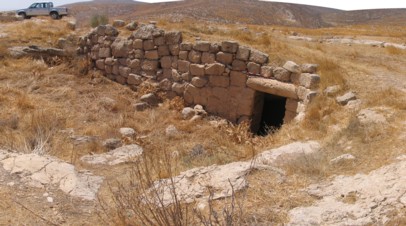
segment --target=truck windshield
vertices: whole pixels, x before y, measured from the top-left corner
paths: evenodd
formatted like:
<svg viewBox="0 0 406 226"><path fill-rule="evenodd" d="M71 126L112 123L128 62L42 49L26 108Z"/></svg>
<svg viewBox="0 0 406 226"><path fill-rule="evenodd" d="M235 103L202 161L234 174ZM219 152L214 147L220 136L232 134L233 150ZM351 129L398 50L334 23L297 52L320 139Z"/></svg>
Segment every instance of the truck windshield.
<svg viewBox="0 0 406 226"><path fill-rule="evenodd" d="M29 8L36 8L37 3L33 3Z"/></svg>

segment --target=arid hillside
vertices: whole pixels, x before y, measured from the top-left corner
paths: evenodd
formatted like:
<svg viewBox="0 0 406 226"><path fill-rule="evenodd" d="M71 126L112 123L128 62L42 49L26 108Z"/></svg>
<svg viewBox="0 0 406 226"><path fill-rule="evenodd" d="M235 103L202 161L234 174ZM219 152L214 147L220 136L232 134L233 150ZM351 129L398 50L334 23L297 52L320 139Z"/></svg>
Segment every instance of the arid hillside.
<svg viewBox="0 0 406 226"><path fill-rule="evenodd" d="M94 1L67 5L72 11L79 22L86 21L94 14L104 14L114 18L119 18L129 20L163 20L176 21L192 19L199 21L226 23L257 24L258 25L277 25L312 28L336 26L337 25L350 25L368 23L373 23L377 24L388 23L404 24L406 9L389 9L369 10L347 11L306 5L271 2L266 2L255 0L190 0L175 2L149 4L140 2L124 0L96 0Z"/></svg>

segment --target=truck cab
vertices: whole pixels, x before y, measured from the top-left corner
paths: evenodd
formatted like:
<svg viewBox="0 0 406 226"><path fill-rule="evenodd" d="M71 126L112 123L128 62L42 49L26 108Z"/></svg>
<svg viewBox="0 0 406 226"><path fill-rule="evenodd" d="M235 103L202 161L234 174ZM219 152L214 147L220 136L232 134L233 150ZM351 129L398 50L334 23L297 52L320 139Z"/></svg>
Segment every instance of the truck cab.
<svg viewBox="0 0 406 226"><path fill-rule="evenodd" d="M32 4L26 9L17 10L16 14L23 17L26 19L28 19L34 16L50 16L54 19L59 19L63 17L61 16L65 16L69 14L67 8L62 7L58 8L54 8L54 6L52 2L37 2L39 3L34 3Z"/></svg>

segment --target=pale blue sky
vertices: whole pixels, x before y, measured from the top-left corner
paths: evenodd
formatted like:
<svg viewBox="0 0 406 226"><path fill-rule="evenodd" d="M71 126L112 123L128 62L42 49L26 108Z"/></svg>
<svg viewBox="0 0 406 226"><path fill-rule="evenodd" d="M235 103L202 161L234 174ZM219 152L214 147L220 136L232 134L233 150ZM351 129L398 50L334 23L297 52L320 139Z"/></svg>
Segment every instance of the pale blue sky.
<svg viewBox="0 0 406 226"><path fill-rule="evenodd" d="M368 0L370 1L364 0L281 0L278 2L287 2L303 4L314 5L347 10L363 9L384 8L406 8L406 0ZM11 10L23 8L28 7L32 3L38 1L53 1L51 0L19 0L5 1L3 0L0 6L0 10ZM53 0L55 6L76 2L81 2L86 0ZM147 2L163 2L166 0L141 0Z"/></svg>

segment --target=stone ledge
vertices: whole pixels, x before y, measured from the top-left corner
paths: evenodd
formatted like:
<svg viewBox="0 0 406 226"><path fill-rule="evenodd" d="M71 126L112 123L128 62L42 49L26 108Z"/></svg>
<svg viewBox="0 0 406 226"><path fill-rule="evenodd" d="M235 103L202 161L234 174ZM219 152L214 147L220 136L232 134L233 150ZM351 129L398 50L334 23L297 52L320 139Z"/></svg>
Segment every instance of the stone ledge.
<svg viewBox="0 0 406 226"><path fill-rule="evenodd" d="M294 99L298 99L298 98L295 85L264 78L252 77L247 79L247 86L255 90L271 94L285 97Z"/></svg>

